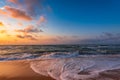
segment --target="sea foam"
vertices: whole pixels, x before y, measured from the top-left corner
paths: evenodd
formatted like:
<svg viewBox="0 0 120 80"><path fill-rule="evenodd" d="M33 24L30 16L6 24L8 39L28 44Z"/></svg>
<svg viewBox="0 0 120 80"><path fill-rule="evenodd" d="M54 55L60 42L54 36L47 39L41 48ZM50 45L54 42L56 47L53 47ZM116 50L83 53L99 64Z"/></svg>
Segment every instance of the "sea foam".
<svg viewBox="0 0 120 80"><path fill-rule="evenodd" d="M53 53L51 57L51 53L49 56L49 54L37 60L31 62L31 67L35 72L45 76L50 76L55 79L58 80L85 80L99 75L99 73L106 70L119 69L120 69L120 58L119 54L118 56L105 56L107 55L101 56L96 55L92 56L88 55L89 56L81 56L67 57L69 56L62 58L64 57L60 58L57 54L57 57L54 57L54 55L56 56L55 52L53 56ZM47 56L47 58L45 57Z"/></svg>

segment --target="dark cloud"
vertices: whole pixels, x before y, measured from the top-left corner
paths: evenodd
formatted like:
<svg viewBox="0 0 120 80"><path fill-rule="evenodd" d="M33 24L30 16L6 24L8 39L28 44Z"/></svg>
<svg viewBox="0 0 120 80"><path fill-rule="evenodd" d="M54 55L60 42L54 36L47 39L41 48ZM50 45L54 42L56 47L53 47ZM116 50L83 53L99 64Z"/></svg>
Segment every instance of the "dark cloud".
<svg viewBox="0 0 120 80"><path fill-rule="evenodd" d="M17 32L28 33L36 33L43 32L43 31L37 28L32 25L27 26L26 28L18 30L14 30Z"/></svg>
<svg viewBox="0 0 120 80"><path fill-rule="evenodd" d="M24 39L37 40L37 37L38 33L43 32L43 31L37 28L32 25L31 25L27 26L27 27L23 29L15 30L15 32L21 33L18 35L15 36L22 39ZM22 36L21 34L22 32Z"/></svg>
<svg viewBox="0 0 120 80"><path fill-rule="evenodd" d="M36 38L31 35L16 35L16 37L23 39L27 39L34 40L38 40Z"/></svg>
<svg viewBox="0 0 120 80"><path fill-rule="evenodd" d="M98 43L111 44L115 44L120 43L120 33L112 33L104 32L102 35L98 36L95 38L90 39L78 40L77 43L87 43L85 44L94 43L94 44Z"/></svg>

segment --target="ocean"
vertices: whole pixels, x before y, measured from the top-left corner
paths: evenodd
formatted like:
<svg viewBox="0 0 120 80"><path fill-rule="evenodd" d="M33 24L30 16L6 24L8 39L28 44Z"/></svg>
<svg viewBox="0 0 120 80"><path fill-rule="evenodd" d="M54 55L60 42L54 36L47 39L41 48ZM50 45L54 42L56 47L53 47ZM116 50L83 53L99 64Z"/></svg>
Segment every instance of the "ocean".
<svg viewBox="0 0 120 80"><path fill-rule="evenodd" d="M0 49L0 62L9 61L19 60L23 60L30 61L30 66L32 69L34 71L39 74L46 76L49 76L57 80L83 80L85 79L94 77L99 75L100 72L108 70L116 69L120 69L120 45L25 45L19 46L21 45L7 46L2 46L1 44Z"/></svg>

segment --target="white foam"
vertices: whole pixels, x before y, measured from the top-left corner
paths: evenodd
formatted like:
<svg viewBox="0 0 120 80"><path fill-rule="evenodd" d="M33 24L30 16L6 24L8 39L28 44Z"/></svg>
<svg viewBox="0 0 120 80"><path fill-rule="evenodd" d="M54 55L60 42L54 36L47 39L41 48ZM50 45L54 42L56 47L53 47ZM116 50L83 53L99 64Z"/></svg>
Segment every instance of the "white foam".
<svg viewBox="0 0 120 80"><path fill-rule="evenodd" d="M12 54L4 55L0 55L0 57L1 61L12 60L18 60L27 59L31 59L33 57L34 59L34 55L32 54L24 53L20 53L22 54Z"/></svg>
<svg viewBox="0 0 120 80"><path fill-rule="evenodd" d="M38 73L46 76L50 76L55 79L58 80L78 80L82 79L82 80L93 77L97 76L99 73L99 72L107 70L115 69L119 69L120 67L120 58L118 57L105 57L107 56L100 57L96 56L98 57L93 56L95 57L93 57L89 58L91 57L86 58L88 57L76 58L64 58L60 59L59 57L59 59L55 58L47 59L43 59L36 61L31 62L31 67L34 71ZM82 72L88 72L90 73L88 74L82 74ZM78 73L80 73L81 71L81 74Z"/></svg>
<svg viewBox="0 0 120 80"><path fill-rule="evenodd" d="M53 58L51 59L56 58L69 58L73 57L71 58L76 57L79 55L79 52L75 51L77 52L55 52L49 53L45 55L44 54L38 59L50 59Z"/></svg>

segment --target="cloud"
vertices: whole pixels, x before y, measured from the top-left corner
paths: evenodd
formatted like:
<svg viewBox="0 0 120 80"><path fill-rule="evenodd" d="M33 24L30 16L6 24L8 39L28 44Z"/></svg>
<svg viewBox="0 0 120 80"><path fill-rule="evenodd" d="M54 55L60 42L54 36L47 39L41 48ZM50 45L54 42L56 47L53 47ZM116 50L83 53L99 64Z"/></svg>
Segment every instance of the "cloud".
<svg viewBox="0 0 120 80"><path fill-rule="evenodd" d="M37 28L32 25L30 25L28 26L23 29L15 30L16 32L29 33L36 33L43 32L43 31Z"/></svg>
<svg viewBox="0 0 120 80"><path fill-rule="evenodd" d="M73 44L120 44L120 33L113 33L105 32L100 35L94 37L88 38L82 38L79 36L58 36L47 39L48 40L54 43L58 43Z"/></svg>
<svg viewBox="0 0 120 80"><path fill-rule="evenodd" d="M41 14L44 14L44 11L49 9L48 8L48 7L45 3L44 5L44 0L7 0L7 2L6 6L3 6L4 9L0 9L0 14L1 14L5 16L19 20L30 21L34 20L37 26L38 25L39 27L40 24L45 22L46 20L44 16L41 16ZM38 17L40 17L39 19L38 21ZM49 7L50 9L50 6Z"/></svg>
<svg viewBox="0 0 120 80"><path fill-rule="evenodd" d="M20 22L19 21L18 26L22 26L24 25Z"/></svg>
<svg viewBox="0 0 120 80"><path fill-rule="evenodd" d="M40 16L39 21L38 19L38 24L40 24L46 22L46 20L44 16Z"/></svg>
<svg viewBox="0 0 120 80"><path fill-rule="evenodd" d="M72 36L68 35L70 36L65 35L61 36L59 35L57 36L52 36L45 39L47 43L58 44L72 44L76 43L76 41L81 37L77 36L74 36L70 35Z"/></svg>
<svg viewBox="0 0 120 80"><path fill-rule="evenodd" d="M0 23L0 27L3 27L4 25L1 21Z"/></svg>
<svg viewBox="0 0 120 80"><path fill-rule="evenodd" d="M23 9L28 13L33 16L39 15L41 13L37 11L39 10L40 12L43 8L42 7L42 2L45 0L21 0L23 1L19 0L8 0L8 2L10 2L14 4L15 4Z"/></svg>
<svg viewBox="0 0 120 80"><path fill-rule="evenodd" d="M7 15L7 12L6 12L1 9L0 10L0 14L3 15Z"/></svg>
<svg viewBox="0 0 120 80"><path fill-rule="evenodd" d="M78 43L82 43L89 44L89 43L94 44L98 43L102 44L100 43L109 44L116 44L120 43L120 33L113 33L105 32L101 35L97 36L94 38L81 40L77 40L76 42Z"/></svg>
<svg viewBox="0 0 120 80"><path fill-rule="evenodd" d="M8 32L5 30L0 30L1 35L2 34Z"/></svg>
<svg viewBox="0 0 120 80"><path fill-rule="evenodd" d="M30 16L23 11L19 10L20 9L13 8L9 6L5 6L5 10L6 9L8 13L11 13L9 15L14 18L17 19L25 20L29 21L32 20L31 16Z"/></svg>
<svg viewBox="0 0 120 80"><path fill-rule="evenodd" d="M38 40L36 38L31 35L16 35L16 37L23 39L27 39L34 40Z"/></svg>
<svg viewBox="0 0 120 80"><path fill-rule="evenodd" d="M120 40L120 33L115 33L117 34L113 33L110 33L106 32L102 35L101 35L103 39L108 40L116 40L114 41L119 40Z"/></svg>
<svg viewBox="0 0 120 80"><path fill-rule="evenodd" d="M20 34L18 35L15 36L22 39L24 39L37 40L37 37L38 33L43 32L43 31L37 28L32 25L30 25L28 26L23 29L16 30L14 31Z"/></svg>
<svg viewBox="0 0 120 80"><path fill-rule="evenodd" d="M15 4L18 4L19 3L18 0L9 0L7 1Z"/></svg>
<svg viewBox="0 0 120 80"><path fill-rule="evenodd" d="M0 10L0 14L11 17L12 18L22 20L29 21L33 20L31 16L30 16L25 12L16 8L15 8L8 6L4 6L5 10L3 11L4 10Z"/></svg>
<svg viewBox="0 0 120 80"><path fill-rule="evenodd" d="M46 20L44 16L40 16L40 20L38 21L42 22L45 22Z"/></svg>

